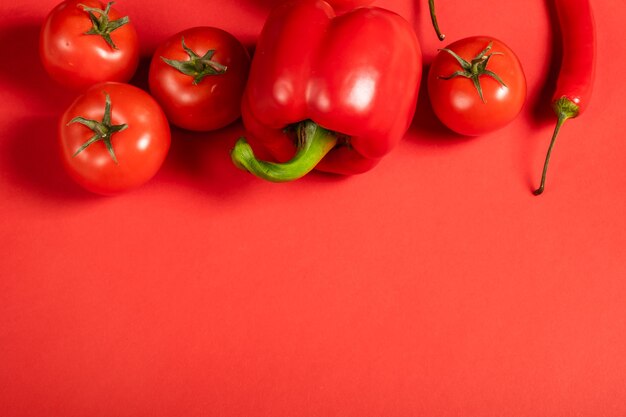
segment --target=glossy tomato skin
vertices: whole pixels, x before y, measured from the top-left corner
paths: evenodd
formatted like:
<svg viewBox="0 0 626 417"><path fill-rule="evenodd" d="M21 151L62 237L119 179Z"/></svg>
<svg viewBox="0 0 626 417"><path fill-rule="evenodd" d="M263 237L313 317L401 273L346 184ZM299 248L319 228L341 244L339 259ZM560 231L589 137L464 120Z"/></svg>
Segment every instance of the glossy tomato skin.
<svg viewBox="0 0 626 417"><path fill-rule="evenodd" d="M173 35L158 47L153 56L149 72L149 85L152 96L159 102L171 123L179 127L194 131L208 131L221 128L233 122L240 117L241 99L245 87L250 65L250 55L244 46L231 34L221 29L213 27L194 27ZM161 57L178 61L188 61L189 56L182 46L183 37L187 47L200 56L211 50L215 50L212 60L226 67L226 71L220 74L208 75L195 85L193 77L183 73L164 62Z"/></svg>
<svg viewBox="0 0 626 417"><path fill-rule="evenodd" d="M483 103L472 80L459 76L448 80L440 79L462 69L456 59L445 51L440 51L434 59L430 68L427 83L430 102L435 113L441 122L455 132L470 136L480 135L500 129L516 118L525 103L527 89L525 76L519 60L513 51L501 41L484 35L462 39L451 44L446 48L455 52L466 61L470 61L492 42L493 46L491 52L495 53L488 62L487 69L498 75L507 87L504 87L492 77L484 75L479 78L484 97Z"/></svg>
<svg viewBox="0 0 626 417"><path fill-rule="evenodd" d="M70 177L86 189L95 193L106 195L112 195L138 187L152 178L163 164L169 149L171 140L169 127L166 117L155 100L143 90L128 84L108 82L95 85L75 100L62 116L59 125L59 143L62 162ZM113 160L102 141L93 143L75 156L76 151L95 134L87 127L78 123L67 124L77 116L100 121L103 117L105 106L105 93L109 93L111 104L111 121L113 125L128 124L127 129L112 134L111 143L117 159L117 164Z"/></svg>
<svg viewBox="0 0 626 417"><path fill-rule="evenodd" d="M101 36L84 34L93 27L88 14L80 5L97 8L104 10L107 4L96 0L68 0L57 5L47 16L40 33L39 50L40 58L46 71L56 82L75 90L82 91L97 83L107 81L127 82L131 79L137 69L139 58L139 41L132 21L111 32L111 38L118 49L113 49ZM112 7L109 14L110 20L115 20L125 16Z"/></svg>

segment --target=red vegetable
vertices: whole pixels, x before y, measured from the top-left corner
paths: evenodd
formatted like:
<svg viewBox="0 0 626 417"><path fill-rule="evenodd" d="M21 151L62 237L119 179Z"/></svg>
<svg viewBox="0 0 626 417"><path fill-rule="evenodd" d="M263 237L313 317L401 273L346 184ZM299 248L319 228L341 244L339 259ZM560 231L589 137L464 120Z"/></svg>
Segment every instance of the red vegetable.
<svg viewBox="0 0 626 417"><path fill-rule="evenodd" d="M233 35L221 29L212 27L198 27L188 29L173 36L158 47L152 59L149 74L149 84L152 95L159 102L171 123L185 129L197 131L207 131L221 128L231 123L240 116L240 105L249 70L250 58L246 49Z"/></svg>
<svg viewBox="0 0 626 417"><path fill-rule="evenodd" d="M242 118L246 128L279 163L259 161L244 138L240 139L230 155L237 166L269 181L287 181L300 178L314 168L324 171L343 174L353 174L367 171L392 149L403 136L411 122L416 103L421 75L421 53L416 36L410 24L395 13L379 8L359 8L336 17L333 8L323 0L304 0L282 3L271 13L259 38L242 104Z"/></svg>
<svg viewBox="0 0 626 417"><path fill-rule="evenodd" d="M154 176L164 161L170 146L170 130L165 116L155 100L143 90L127 84L109 82L96 85L77 98L62 116L59 127L59 137L62 160L67 172L79 184L92 192L109 195L128 190L144 183Z"/></svg>
<svg viewBox="0 0 626 417"><path fill-rule="evenodd" d="M76 90L83 90L98 82L109 81L125 82L130 80L137 69L139 58L139 44L136 32L128 17L121 14L111 6L113 2L106 4L96 0L69 0L61 3L50 12L45 21L40 34L39 53L44 67L50 76L59 83Z"/></svg>
<svg viewBox="0 0 626 417"><path fill-rule="evenodd" d="M561 66L555 92L552 99L552 106L557 118L556 126L547 152L539 188L534 191L534 195L540 195L544 190L548 165L555 141L561 127L567 119L578 117L586 109L591 95L594 78L596 47L595 26L589 0L555 0L556 7L561 29L563 50Z"/></svg>
<svg viewBox="0 0 626 417"><path fill-rule="evenodd" d="M479 135L499 129L511 122L520 112L525 102L527 90L525 76L521 65L515 53L506 45L497 39L479 36L459 40L440 50L431 64L428 79L428 89L430 101L434 112L443 124L458 133L466 135Z"/></svg>

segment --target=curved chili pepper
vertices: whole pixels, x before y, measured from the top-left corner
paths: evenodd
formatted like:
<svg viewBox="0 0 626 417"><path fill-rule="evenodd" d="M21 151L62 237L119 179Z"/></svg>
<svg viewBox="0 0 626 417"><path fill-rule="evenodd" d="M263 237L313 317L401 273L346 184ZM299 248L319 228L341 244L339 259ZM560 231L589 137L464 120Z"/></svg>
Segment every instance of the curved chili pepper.
<svg viewBox="0 0 626 417"><path fill-rule="evenodd" d="M595 70L596 41L594 21L590 4L590 0L555 0L562 36L563 49L561 66L555 92L552 99L552 106L557 118L556 126L546 156L540 186L534 191L534 195L539 195L544 191L547 169L554 144L560 129L566 120L580 115L587 107L591 94Z"/></svg>

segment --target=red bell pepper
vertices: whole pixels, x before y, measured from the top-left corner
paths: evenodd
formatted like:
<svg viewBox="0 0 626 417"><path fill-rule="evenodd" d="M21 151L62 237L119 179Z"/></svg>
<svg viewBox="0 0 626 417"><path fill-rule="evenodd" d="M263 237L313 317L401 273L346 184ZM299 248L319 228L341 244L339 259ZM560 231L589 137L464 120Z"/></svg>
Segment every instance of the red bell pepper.
<svg viewBox="0 0 626 417"><path fill-rule="evenodd" d="M410 125L415 110L422 68L421 52L415 32L407 21L393 12L375 7L358 8L336 17L332 6L322 0L297 0L281 4L271 12L258 41L242 103L242 119L247 130L278 163L258 160L245 138L239 139L231 153L232 160L238 167L270 181L289 181L302 177L313 169L347 175L368 171L399 142Z"/></svg>

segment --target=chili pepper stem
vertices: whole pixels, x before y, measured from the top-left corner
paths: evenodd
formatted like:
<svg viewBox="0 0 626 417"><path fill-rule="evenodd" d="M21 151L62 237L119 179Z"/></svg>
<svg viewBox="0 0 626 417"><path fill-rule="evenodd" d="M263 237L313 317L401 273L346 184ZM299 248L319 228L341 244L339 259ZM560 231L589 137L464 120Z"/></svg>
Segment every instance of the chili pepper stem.
<svg viewBox="0 0 626 417"><path fill-rule="evenodd" d="M308 120L298 124L296 129L297 133L297 151L292 159L284 163L277 163L260 160L256 158L252 149L244 138L239 138L231 152L231 158L234 164L239 168L247 171L260 178L273 182L285 182L298 179L310 172L337 143L338 138L336 134L323 128L312 121Z"/></svg>
<svg viewBox="0 0 626 417"><path fill-rule="evenodd" d="M550 161L551 154L558 134L561 127L568 118L567 116L560 116L557 121L548 149L545 160L543 168L540 186L532 193L536 196L542 194L544 190L548 166Z"/></svg>
<svg viewBox="0 0 626 417"><path fill-rule="evenodd" d="M433 27L440 41L442 41L445 39L445 35L441 33L439 27L435 10L434 0L429 0L429 5L430 15Z"/></svg>
<svg viewBox="0 0 626 417"><path fill-rule="evenodd" d="M544 190L548 166L550 161L551 154L557 137L561 128L567 119L576 117L579 112L579 107L569 99L563 97L554 102L554 110L558 119L549 145L544 164L540 185L533 193L536 196L542 194Z"/></svg>

